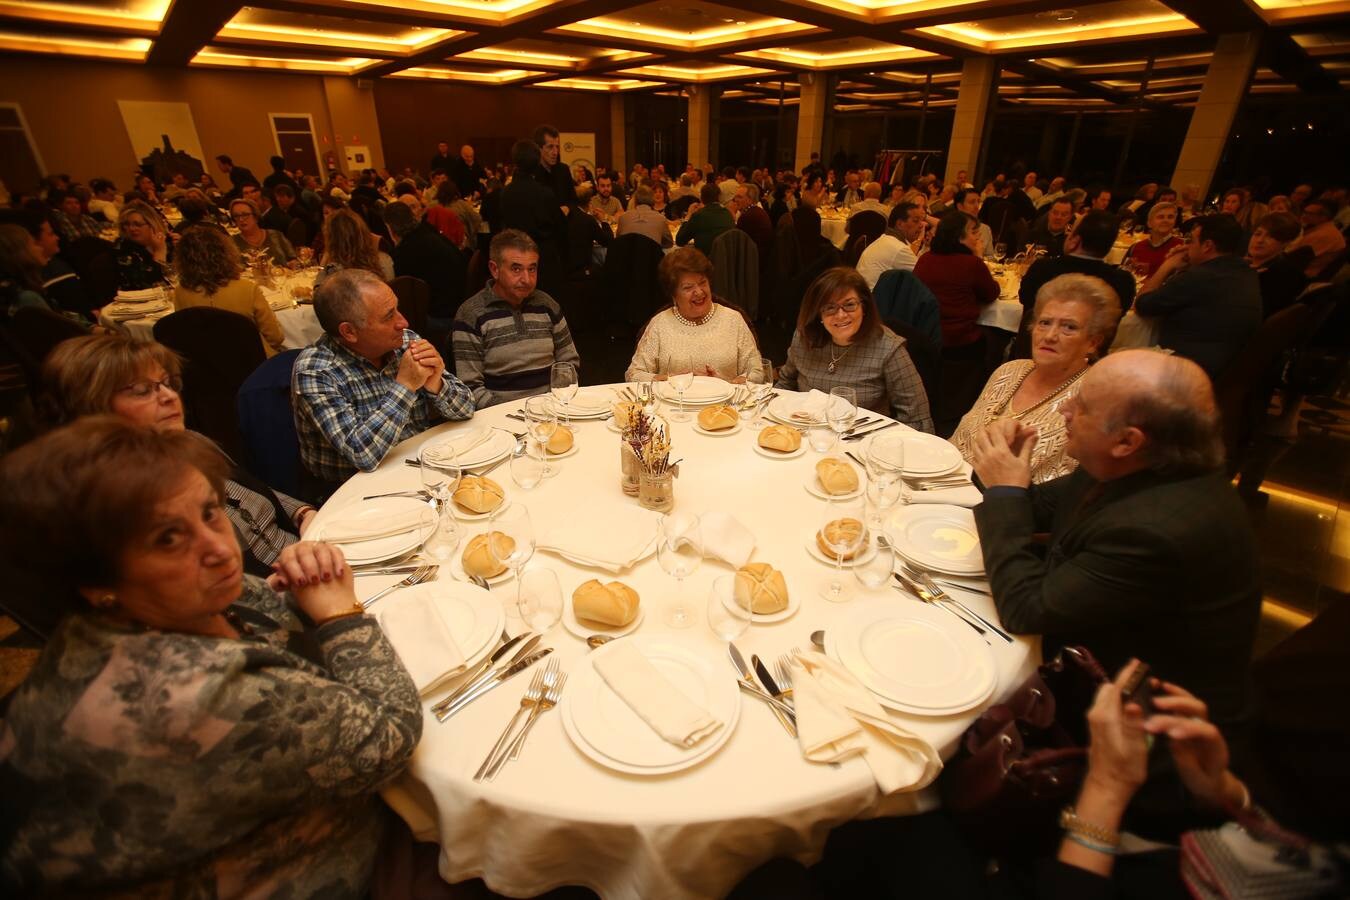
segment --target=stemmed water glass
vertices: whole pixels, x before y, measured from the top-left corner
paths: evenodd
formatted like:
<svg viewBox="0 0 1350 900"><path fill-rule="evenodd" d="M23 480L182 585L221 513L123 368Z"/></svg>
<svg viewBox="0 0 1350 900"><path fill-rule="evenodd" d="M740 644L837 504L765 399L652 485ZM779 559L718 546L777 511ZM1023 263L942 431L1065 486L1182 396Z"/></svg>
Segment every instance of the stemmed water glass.
<svg viewBox="0 0 1350 900"><path fill-rule="evenodd" d="M521 570L533 555L536 544L533 526L528 511L522 503L515 503L499 508L490 519L490 532L499 532L509 538L510 542L487 541L490 555L500 564L512 569L517 583L516 602L518 609L522 601Z"/></svg>
<svg viewBox="0 0 1350 900"><path fill-rule="evenodd" d="M857 416L857 403L855 390L851 387L842 386L832 388L826 409L826 418L830 428L835 434L837 439L852 428Z"/></svg>
<svg viewBox="0 0 1350 900"><path fill-rule="evenodd" d="M687 513L673 513L663 517L659 523L657 549L658 560L662 568L677 580L676 598L663 617L667 625L676 628L685 628L693 623L693 618L682 591L683 580L697 569L702 559L698 517Z"/></svg>
<svg viewBox="0 0 1350 900"><path fill-rule="evenodd" d="M570 423L569 404L576 394L579 386L576 368L572 363L563 362L552 364L550 372L550 385L552 393L562 407L561 420L565 423Z"/></svg>
<svg viewBox="0 0 1350 900"><path fill-rule="evenodd" d="M858 582L871 591L887 586L894 571L895 555L891 543L882 536L880 530L870 530L871 538L875 548L870 555L854 564L853 573Z"/></svg>
<svg viewBox="0 0 1350 900"><path fill-rule="evenodd" d="M863 551L866 533L864 508L859 504L829 504L825 519L819 532L820 537L828 556L834 559L835 567L832 577L821 585L819 594L827 600L833 602L843 602L852 598L852 587L841 575L844 557L855 559ZM852 520L857 523L857 527L831 529L826 526L840 520Z"/></svg>
<svg viewBox="0 0 1350 900"><path fill-rule="evenodd" d="M755 430L761 429L764 425L762 414L766 398L771 389L773 378L772 362L765 358L751 358L748 362L748 371L743 373L749 396L746 402L739 411L742 419L747 420L748 427Z"/></svg>
<svg viewBox="0 0 1350 900"><path fill-rule="evenodd" d="M523 441L513 450L509 465L511 477L515 484L525 490L532 490L542 481L547 464L542 447L536 452L533 442Z"/></svg>
<svg viewBox="0 0 1350 900"><path fill-rule="evenodd" d="M725 641L730 642L741 636L748 628L752 620L752 612L749 595L737 596L735 575L723 575L715 579L708 598L707 611L708 626L715 635Z"/></svg>
<svg viewBox="0 0 1350 900"><path fill-rule="evenodd" d="M694 377L692 360L686 355L674 355L671 360L671 371L668 377L668 383L678 394L678 410L669 416L671 421L682 422L688 422L691 417L685 407L685 392L692 386Z"/></svg>
<svg viewBox="0 0 1350 900"><path fill-rule="evenodd" d="M562 593L557 575L552 569L536 568L518 575L518 610L522 620L528 628L537 633L545 632L560 620L563 606Z"/></svg>
<svg viewBox="0 0 1350 900"><path fill-rule="evenodd" d="M523 405L527 431L530 437L538 444L540 456L544 461L542 476L547 478L555 472L547 461L547 444L559 428L556 409L548 397L540 396L527 397Z"/></svg>
<svg viewBox="0 0 1350 900"><path fill-rule="evenodd" d="M451 499L452 488L461 475L453 452L447 448L440 448L437 454L438 461L433 463L426 458L425 451L418 457L422 484L431 498L431 507L437 511L436 528L423 544L422 552L441 560L446 560L452 557L459 543L460 537Z"/></svg>

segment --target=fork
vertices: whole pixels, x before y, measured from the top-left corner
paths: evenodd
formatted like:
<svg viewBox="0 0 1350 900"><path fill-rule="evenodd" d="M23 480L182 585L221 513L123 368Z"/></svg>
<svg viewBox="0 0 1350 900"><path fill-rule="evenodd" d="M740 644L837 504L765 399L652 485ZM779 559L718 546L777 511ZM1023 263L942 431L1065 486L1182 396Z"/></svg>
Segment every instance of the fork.
<svg viewBox="0 0 1350 900"><path fill-rule="evenodd" d="M519 707L513 715L475 774L473 780L479 781L484 778L498 753L503 747L508 737L514 729L519 718L525 710L537 707L543 696L543 686L546 673L556 668L557 662L554 658L544 669L536 671L526 691L522 696Z"/></svg>
<svg viewBox="0 0 1350 900"><path fill-rule="evenodd" d="M531 714L520 733L515 739L509 751L502 755L488 775L488 780L494 779L502 767L508 762L517 760L529 733L537 720L545 713L557 705L567 677L565 673L558 672L552 683L546 686L546 692Z"/></svg>
<svg viewBox="0 0 1350 900"><path fill-rule="evenodd" d="M435 576L439 567L435 565L425 565L420 567L401 581L381 591L369 598L362 601L363 608L368 608L377 600L386 595L402 588L419 584Z"/></svg>
<svg viewBox="0 0 1350 900"><path fill-rule="evenodd" d="M905 565L906 572L926 588L935 600L948 602L957 607L968 616L977 620L988 629L993 631L1007 642L1012 643L1013 639L1009 634L1002 630L946 592L927 572Z"/></svg>
<svg viewBox="0 0 1350 900"><path fill-rule="evenodd" d="M795 706L791 693L793 680L791 670L791 660L795 652L795 648L792 654L781 654L778 658L775 669L777 673L784 701Z"/></svg>
<svg viewBox="0 0 1350 900"><path fill-rule="evenodd" d="M986 629L980 626L950 605L940 602L935 594L928 590L925 586L906 576L897 572L893 574L894 579L907 589L922 602L929 604L944 610L976 631L988 644Z"/></svg>

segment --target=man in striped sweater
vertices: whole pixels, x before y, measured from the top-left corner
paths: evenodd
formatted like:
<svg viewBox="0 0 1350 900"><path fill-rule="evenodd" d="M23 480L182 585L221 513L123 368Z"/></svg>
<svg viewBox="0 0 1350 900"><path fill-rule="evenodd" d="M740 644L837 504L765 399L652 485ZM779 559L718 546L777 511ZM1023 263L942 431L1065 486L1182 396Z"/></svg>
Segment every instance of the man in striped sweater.
<svg viewBox="0 0 1350 900"><path fill-rule="evenodd" d="M533 239L520 230L506 229L494 237L490 245L489 280L483 290L463 303L455 316L452 343L458 377L473 393L476 409L549 391L551 369L553 363L568 362L580 369L579 358L559 304L547 294L537 290L539 251Z"/></svg>

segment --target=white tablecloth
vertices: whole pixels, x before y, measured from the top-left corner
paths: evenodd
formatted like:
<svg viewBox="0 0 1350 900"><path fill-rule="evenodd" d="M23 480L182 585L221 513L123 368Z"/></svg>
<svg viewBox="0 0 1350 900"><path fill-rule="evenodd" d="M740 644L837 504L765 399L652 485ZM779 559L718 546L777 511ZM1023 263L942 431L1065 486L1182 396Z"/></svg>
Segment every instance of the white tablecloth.
<svg viewBox="0 0 1350 900"><path fill-rule="evenodd" d="M1127 349L1152 347L1157 345L1157 320L1139 316L1132 308L1122 318L1119 324L1116 337L1111 346L1112 351Z"/></svg>
<svg viewBox="0 0 1350 900"><path fill-rule="evenodd" d="M427 713L422 740L406 775L385 794L419 837L442 843L441 875L450 882L481 876L493 890L511 896L531 896L564 884L583 884L606 898L687 898L723 896L746 873L774 856L791 855L809 863L820 854L829 829L853 818L921 812L937 805L932 791L883 797L862 759L835 768L807 763L764 704L743 697L741 720L727 744L704 763L681 773L652 778L621 775L593 763L570 743L555 711L541 718L520 760L506 767L494 783L475 783L470 778L517 705L528 680L521 676L441 725ZM673 455L684 458L675 488L677 510L732 512L758 540L754 557L779 567L803 607L785 622L753 626L736 644L746 653L771 659L795 646L808 647L811 630L828 627L857 604L917 603L888 587L870 593L860 586L850 604L829 604L814 592L829 570L803 548L824 521L827 505L804 490L818 457L810 451L793 460L767 460L753 451L757 432L745 428L730 437L706 437L679 423L673 425ZM530 493L515 487L506 464L493 473L511 500L528 505L538 535L551 523L568 520L583 528L596 497L620 497L618 436L601 421L576 421L578 454L555 462L561 472ZM335 509L363 495L417 486L418 472L403 464L424 443L473 426L455 422L396 446L376 471L356 476L339 490L319 514L321 521ZM652 556L618 577L639 591L646 614L639 633L666 632L661 616L677 586ZM726 660L724 646L705 626L704 607L711 582L730 568L707 559L684 583L697 624L682 632L705 646L710 659ZM1038 639L991 642L1000 677L996 699L1017 686L1039 661ZM940 718L893 715L949 757L975 712ZM540 551L529 565L556 571L565 597L589 577L610 578ZM545 637L567 670L588 648L559 624ZM479 412L473 421L522 429L504 416L519 404L504 404ZM392 577L362 577L357 590L364 597L397 580ZM493 590L510 609L515 586L509 581ZM984 597L973 604L993 618L993 602ZM482 523L465 523L465 536L485 530Z"/></svg>
<svg viewBox="0 0 1350 900"><path fill-rule="evenodd" d="M839 249L844 250L847 239L847 219L842 217L836 218L828 217L822 214L821 221L822 235Z"/></svg>
<svg viewBox="0 0 1350 900"><path fill-rule="evenodd" d="M976 320L977 324L990 326L1002 330L1015 333L1019 330L1023 309L1022 304L1015 299L1006 299L1000 298L982 309Z"/></svg>

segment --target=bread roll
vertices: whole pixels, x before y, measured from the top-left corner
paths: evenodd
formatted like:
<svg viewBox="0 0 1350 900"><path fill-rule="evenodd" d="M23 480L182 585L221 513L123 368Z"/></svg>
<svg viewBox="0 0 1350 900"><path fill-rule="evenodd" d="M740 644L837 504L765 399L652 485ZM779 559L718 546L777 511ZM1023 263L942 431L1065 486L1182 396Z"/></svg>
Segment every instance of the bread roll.
<svg viewBox="0 0 1350 900"><path fill-rule="evenodd" d="M842 557L845 561L853 559L866 545L867 532L863 523L856 518L846 517L828 522L816 536L816 542L823 555L832 560ZM831 540L836 544L854 543L853 548L841 554L831 545Z"/></svg>
<svg viewBox="0 0 1350 900"><path fill-rule="evenodd" d="M506 571L507 567L498 561L489 547L490 538L499 555L504 556L514 551L515 542L511 537L500 532L494 531L489 533L476 535L467 544L462 554L462 564L466 574L479 576L485 578L492 578Z"/></svg>
<svg viewBox="0 0 1350 900"><path fill-rule="evenodd" d="M559 426L546 444L547 452L554 455L565 453L571 449L574 443L574 435L570 428Z"/></svg>
<svg viewBox="0 0 1350 900"><path fill-rule="evenodd" d="M639 595L631 587L616 581L604 584L594 578L578 586L573 594L574 613L579 620L587 620L608 626L622 627L631 623L637 615L640 603Z"/></svg>
<svg viewBox="0 0 1350 900"><path fill-rule="evenodd" d="M831 495L842 495L851 493L857 490L859 486L859 480L856 470L843 460L833 457L826 457L817 462L816 467L817 478L824 492Z"/></svg>
<svg viewBox="0 0 1350 900"><path fill-rule="evenodd" d="M631 427L635 422L637 414L643 409L643 403L631 401L619 401L612 405L615 424L622 430Z"/></svg>
<svg viewBox="0 0 1350 900"><path fill-rule="evenodd" d="M751 611L756 614L770 614L780 612L788 607L788 590L782 573L766 563L759 562L748 564L737 571L735 577L735 597L739 604L748 604Z"/></svg>
<svg viewBox="0 0 1350 900"><path fill-rule="evenodd" d="M704 429L710 431L716 431L734 428L738 421L738 416L735 409L726 405L716 404L705 408L698 413L698 424Z"/></svg>
<svg viewBox="0 0 1350 900"><path fill-rule="evenodd" d="M504 499L504 491L498 483L486 477L464 475L460 480L452 496L455 504L465 511L478 514L491 512L501 505Z"/></svg>
<svg viewBox="0 0 1350 900"><path fill-rule="evenodd" d="M785 453L794 452L801 447L802 433L796 429L785 425L778 424L764 428L760 433L758 440L759 446L769 450Z"/></svg>

